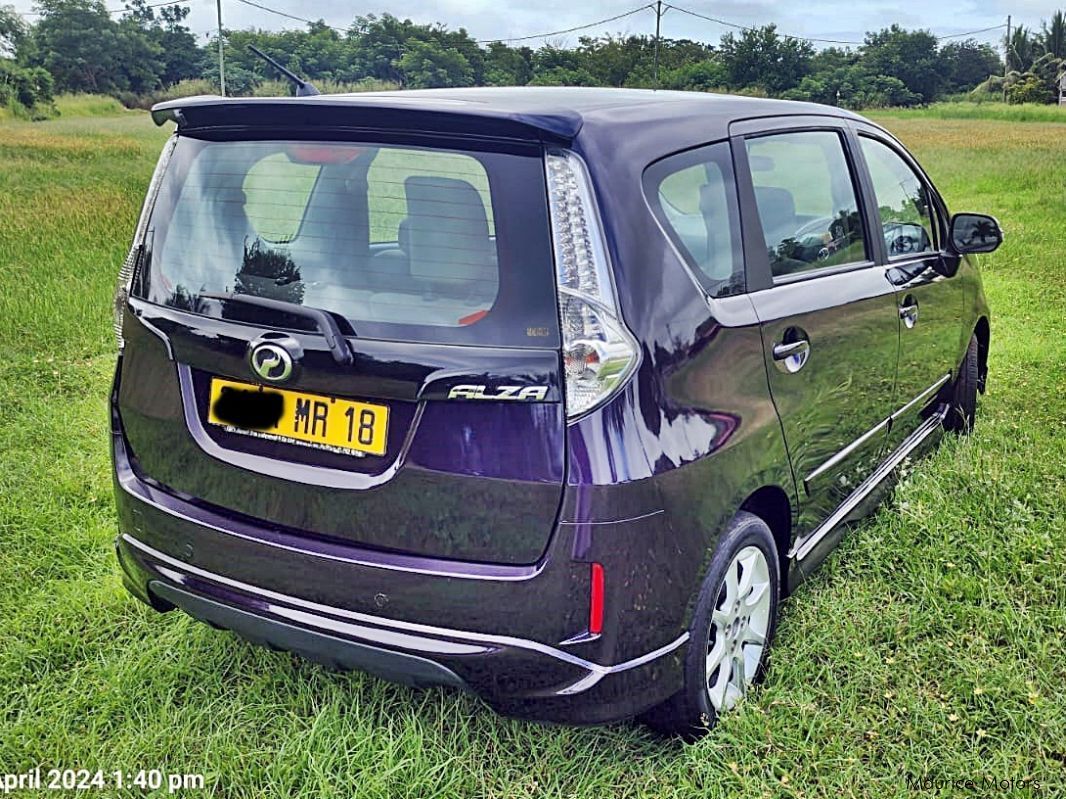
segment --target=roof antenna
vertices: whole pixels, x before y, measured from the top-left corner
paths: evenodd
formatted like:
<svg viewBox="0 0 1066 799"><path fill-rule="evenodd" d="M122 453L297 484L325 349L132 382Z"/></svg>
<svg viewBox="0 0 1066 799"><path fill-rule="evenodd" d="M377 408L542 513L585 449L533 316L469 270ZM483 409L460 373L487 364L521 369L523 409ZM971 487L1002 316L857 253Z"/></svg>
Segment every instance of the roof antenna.
<svg viewBox="0 0 1066 799"><path fill-rule="evenodd" d="M309 96L315 96L320 94L319 90L309 82L301 78L253 45L249 44L248 49L272 66L279 72L296 86L296 97Z"/></svg>

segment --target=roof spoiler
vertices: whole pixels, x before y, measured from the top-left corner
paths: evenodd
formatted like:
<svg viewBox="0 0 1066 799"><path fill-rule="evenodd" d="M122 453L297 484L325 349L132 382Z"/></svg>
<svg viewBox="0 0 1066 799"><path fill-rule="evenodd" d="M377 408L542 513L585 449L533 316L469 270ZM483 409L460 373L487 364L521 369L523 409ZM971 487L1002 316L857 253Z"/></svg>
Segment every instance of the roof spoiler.
<svg viewBox="0 0 1066 799"><path fill-rule="evenodd" d="M161 126L168 121L172 121L181 126L185 121L180 107L174 107L175 101L165 101L152 107L150 112L152 120L157 126ZM205 101L218 101L226 99L220 95L212 94L206 94L180 98L181 104L194 104Z"/></svg>
<svg viewBox="0 0 1066 799"><path fill-rule="evenodd" d="M583 125L581 114L571 111L552 113L524 113L492 108L480 103L468 103L405 92L392 92L302 97L251 97L229 98L208 95L168 100L155 105L150 112L156 125L174 121L180 130L202 130L214 128L267 129L309 129L338 128L366 133L374 129L417 132L497 140L532 141L569 146Z"/></svg>

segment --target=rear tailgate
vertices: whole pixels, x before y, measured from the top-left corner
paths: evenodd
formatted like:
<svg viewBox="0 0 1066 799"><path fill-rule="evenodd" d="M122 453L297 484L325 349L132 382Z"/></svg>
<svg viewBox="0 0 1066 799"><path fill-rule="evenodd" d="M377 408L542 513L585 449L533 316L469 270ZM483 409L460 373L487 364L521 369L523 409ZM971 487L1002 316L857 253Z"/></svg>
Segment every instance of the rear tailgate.
<svg viewBox="0 0 1066 799"><path fill-rule="evenodd" d="M124 320L125 345L118 402L123 427L140 475L186 497L272 525L385 550L487 562L530 563L542 555L554 526L564 479L565 430L558 321L542 151L539 142L440 140L390 133L339 142L337 132L236 133L210 129L179 137L146 228L145 247ZM263 298L329 311L351 351L351 363L339 363L322 332L302 316L224 299L224 295ZM285 350L293 368L259 371L251 355L265 343ZM279 412L268 420L255 415L267 405Z"/></svg>

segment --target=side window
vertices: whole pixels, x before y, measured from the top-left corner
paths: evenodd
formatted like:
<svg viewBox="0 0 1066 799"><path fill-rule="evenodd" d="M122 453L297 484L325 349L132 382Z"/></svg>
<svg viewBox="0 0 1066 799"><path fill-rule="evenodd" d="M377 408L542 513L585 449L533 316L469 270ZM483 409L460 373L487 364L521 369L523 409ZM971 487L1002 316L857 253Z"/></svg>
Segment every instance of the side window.
<svg viewBox="0 0 1066 799"><path fill-rule="evenodd" d="M869 258L855 187L839 134L829 131L808 131L770 135L747 139L746 146L758 210L774 278L818 268L860 262Z"/></svg>
<svg viewBox="0 0 1066 799"><path fill-rule="evenodd" d="M928 191L921 180L899 154L883 142L861 135L860 142L870 175L884 232L885 246L890 258L933 251L935 246L933 214Z"/></svg>
<svg viewBox="0 0 1066 799"><path fill-rule="evenodd" d="M718 297L741 293L744 289L743 263L737 198L729 143L722 142L667 158L649 167L645 175L645 191L651 206L664 230L693 267L705 290L712 296Z"/></svg>

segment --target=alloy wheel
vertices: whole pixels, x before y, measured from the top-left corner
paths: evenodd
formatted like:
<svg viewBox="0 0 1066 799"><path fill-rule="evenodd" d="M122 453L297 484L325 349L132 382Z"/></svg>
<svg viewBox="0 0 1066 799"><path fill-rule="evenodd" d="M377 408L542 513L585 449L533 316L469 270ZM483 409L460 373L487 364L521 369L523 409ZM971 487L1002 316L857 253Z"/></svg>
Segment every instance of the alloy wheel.
<svg viewBox="0 0 1066 799"><path fill-rule="evenodd" d="M719 714L734 707L745 694L755 678L767 647L767 637L771 615L772 596L770 570L765 556L759 547L748 545L735 554L726 571L711 618L706 661L707 688L712 706Z"/></svg>

